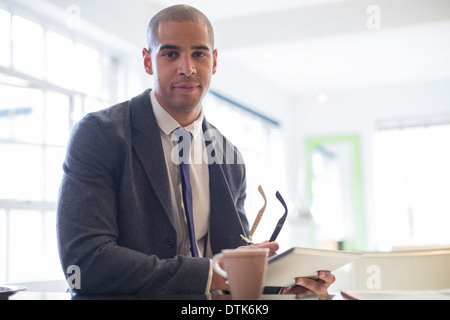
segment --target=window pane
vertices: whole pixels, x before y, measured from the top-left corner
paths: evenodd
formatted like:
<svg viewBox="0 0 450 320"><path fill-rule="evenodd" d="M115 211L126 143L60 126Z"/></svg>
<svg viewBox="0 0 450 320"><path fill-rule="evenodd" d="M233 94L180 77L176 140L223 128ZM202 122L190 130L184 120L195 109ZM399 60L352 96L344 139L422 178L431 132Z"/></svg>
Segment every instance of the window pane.
<svg viewBox="0 0 450 320"><path fill-rule="evenodd" d="M84 101L84 110L85 114L89 114L88 113L97 111L106 107L106 105L99 100L91 97L86 97Z"/></svg>
<svg viewBox="0 0 450 320"><path fill-rule="evenodd" d="M10 86L0 85L0 95L2 102L0 105L0 139L10 141L16 141L32 143L42 143L43 133L43 122L42 103L43 99L42 92L39 90L24 88Z"/></svg>
<svg viewBox="0 0 450 320"><path fill-rule="evenodd" d="M65 95L53 92L47 92L46 97L45 124L45 140L47 144L54 145L65 145L68 140L70 120L69 115L69 97Z"/></svg>
<svg viewBox="0 0 450 320"><path fill-rule="evenodd" d="M448 229L450 222L450 205L447 194L450 187L450 152L448 148L450 144L450 125L437 125L432 126L380 131L375 135L374 155L375 153L374 168L375 213L377 221L378 244L381 249L389 249L393 246L450 244L450 236Z"/></svg>
<svg viewBox="0 0 450 320"><path fill-rule="evenodd" d="M75 70L73 74L76 88L79 91L99 96L101 95L101 63L100 56L99 52L85 45L81 44L77 44L75 47L75 58L73 62L75 67Z"/></svg>
<svg viewBox="0 0 450 320"><path fill-rule="evenodd" d="M349 152L335 152L331 148L337 146L329 146L317 148L313 151L312 158L313 182L312 181L313 200L311 207L311 212L318 227L318 238L322 245L330 241L335 243L343 241L349 237L345 234L344 219L344 189L345 178L343 179L342 174L344 171L341 158ZM345 172L347 176L349 172Z"/></svg>
<svg viewBox="0 0 450 320"><path fill-rule="evenodd" d="M10 223L9 264L9 282L18 282L27 281L39 278L45 268L42 267L43 258L44 238L42 224L43 226L43 219L42 214L38 211L10 210Z"/></svg>
<svg viewBox="0 0 450 320"><path fill-rule="evenodd" d="M13 16L12 23L13 56L13 65L15 69L38 78L42 78L44 71L44 35L43 28L39 25L35 23L18 16Z"/></svg>
<svg viewBox="0 0 450 320"><path fill-rule="evenodd" d="M118 90L119 92L118 86L118 82L119 64L118 60L110 56L102 55L102 65L101 67L103 71L102 82L102 93L101 98L104 100L110 100L112 99L117 100Z"/></svg>
<svg viewBox="0 0 450 320"><path fill-rule="evenodd" d="M63 172L62 167L65 155L66 149L62 147L60 148L50 148L50 147L46 149L45 157L46 161L45 165L46 167L45 173L46 172L45 180L46 184L46 195L45 200L52 202L56 201L57 199L59 188L61 181Z"/></svg>
<svg viewBox="0 0 450 320"><path fill-rule="evenodd" d="M1 47L0 54L0 65L7 67L10 65L10 13L6 11L0 9L0 49Z"/></svg>
<svg viewBox="0 0 450 320"><path fill-rule="evenodd" d="M36 146L12 144L0 144L0 199L33 200L39 201L43 199L43 152L41 147Z"/></svg>
<svg viewBox="0 0 450 320"><path fill-rule="evenodd" d="M49 31L46 38L46 75L48 81L69 89L73 89L73 79L72 75L74 71L73 57L74 45L72 40L56 33Z"/></svg>
<svg viewBox="0 0 450 320"><path fill-rule="evenodd" d="M73 108L70 115L70 120L71 124L70 128L83 117L83 97L79 95L75 95L74 97L73 95Z"/></svg>
<svg viewBox="0 0 450 320"><path fill-rule="evenodd" d="M0 283L7 283L6 274L6 270L7 252L6 247L7 249L7 224L6 213L5 211L0 209Z"/></svg>
<svg viewBox="0 0 450 320"><path fill-rule="evenodd" d="M43 232L44 236L43 240L45 244L43 252L42 262L43 272L37 279L64 279L64 274L60 263L57 245L56 224L56 211L52 211L50 212L45 212L44 217Z"/></svg>

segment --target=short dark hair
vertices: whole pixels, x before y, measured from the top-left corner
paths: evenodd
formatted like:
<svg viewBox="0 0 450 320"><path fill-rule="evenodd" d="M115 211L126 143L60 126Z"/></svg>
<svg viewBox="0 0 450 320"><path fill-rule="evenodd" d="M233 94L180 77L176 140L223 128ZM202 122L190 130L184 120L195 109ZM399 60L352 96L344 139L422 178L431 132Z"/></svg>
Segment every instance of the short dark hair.
<svg viewBox="0 0 450 320"><path fill-rule="evenodd" d="M156 44L158 40L158 30L159 26L163 23L172 22L191 22L200 23L206 26L208 33L210 44L214 50L214 33L212 25L209 19L202 12L195 8L187 5L175 5L166 8L157 13L150 21L147 29L147 33L148 49L151 50Z"/></svg>

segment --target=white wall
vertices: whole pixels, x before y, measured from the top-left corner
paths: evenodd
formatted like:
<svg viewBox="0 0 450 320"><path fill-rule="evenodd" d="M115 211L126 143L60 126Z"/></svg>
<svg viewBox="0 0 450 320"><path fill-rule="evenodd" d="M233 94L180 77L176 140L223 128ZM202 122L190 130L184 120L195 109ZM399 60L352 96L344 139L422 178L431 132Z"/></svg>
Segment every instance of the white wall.
<svg viewBox="0 0 450 320"><path fill-rule="evenodd" d="M292 94L263 81L251 72L240 66L225 59L223 68L227 68L227 72L220 73L220 59L218 72L213 80L212 88L247 106L256 110L280 122L286 151L285 163L279 165L286 170L287 184L287 197L289 202L297 200L304 187L305 169L305 139L311 137L347 134L358 134L361 139L361 144L364 190L363 191L369 247L374 246L376 231L371 226L375 225L373 208L372 141L377 121L416 117L425 119L430 116L444 114L450 114L450 79L438 80L434 82L411 83L395 86L364 87L332 92L328 93L328 101L322 104L318 102L316 94Z"/></svg>
<svg viewBox="0 0 450 320"><path fill-rule="evenodd" d="M445 114L450 115L450 79L428 83L422 83L408 84L396 87L377 87L331 93L328 102L324 104L319 104L314 96L302 97L300 96L297 103L294 117L286 116L285 120L291 128L291 132L300 132L302 137L301 141L309 137L357 133L361 139L362 162L363 170L364 201L368 234L368 245L373 246L377 231L369 226L374 226L373 171L372 163L373 155L373 137L376 127L376 122L382 120L409 118L415 117L425 119L431 116ZM299 176L289 175L291 188L296 186L296 177L302 177L305 169L304 162L305 156L302 143L299 147L301 151L287 150L288 154L298 161L291 161L289 170L298 170ZM293 145L298 138L293 134L287 137ZM298 124L294 124L290 119L295 119Z"/></svg>

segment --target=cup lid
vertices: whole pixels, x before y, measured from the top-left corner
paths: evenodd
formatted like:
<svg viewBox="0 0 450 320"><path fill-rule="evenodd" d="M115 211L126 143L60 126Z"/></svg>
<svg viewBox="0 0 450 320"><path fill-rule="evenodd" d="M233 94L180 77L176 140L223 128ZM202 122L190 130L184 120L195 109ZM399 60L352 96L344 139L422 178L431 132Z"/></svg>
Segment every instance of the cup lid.
<svg viewBox="0 0 450 320"><path fill-rule="evenodd" d="M265 254L269 254L270 250L267 248L240 248L236 249L228 249L222 250L222 253L225 255L238 255Z"/></svg>

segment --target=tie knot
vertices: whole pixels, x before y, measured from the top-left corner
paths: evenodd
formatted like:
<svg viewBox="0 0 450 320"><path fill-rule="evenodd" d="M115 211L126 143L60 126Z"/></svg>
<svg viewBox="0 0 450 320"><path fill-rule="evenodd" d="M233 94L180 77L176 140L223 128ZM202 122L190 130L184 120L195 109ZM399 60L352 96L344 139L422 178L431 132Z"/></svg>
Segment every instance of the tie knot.
<svg viewBox="0 0 450 320"><path fill-rule="evenodd" d="M192 141L192 134L187 130L181 127L180 127L176 129L171 133L178 139L174 139L172 138L173 141L184 142L182 141L186 142L189 141L189 145Z"/></svg>
<svg viewBox="0 0 450 320"><path fill-rule="evenodd" d="M190 164L190 150L193 137L191 133L185 129L180 127L176 129L172 132L172 141L177 141L178 143L176 147L172 151L172 160L176 165L183 164Z"/></svg>

